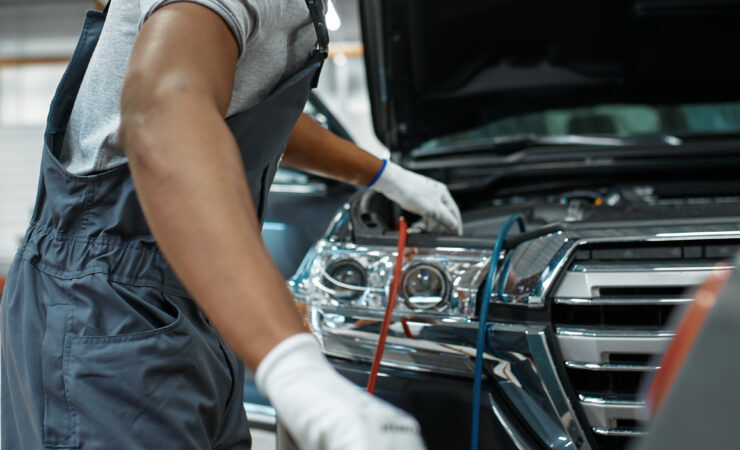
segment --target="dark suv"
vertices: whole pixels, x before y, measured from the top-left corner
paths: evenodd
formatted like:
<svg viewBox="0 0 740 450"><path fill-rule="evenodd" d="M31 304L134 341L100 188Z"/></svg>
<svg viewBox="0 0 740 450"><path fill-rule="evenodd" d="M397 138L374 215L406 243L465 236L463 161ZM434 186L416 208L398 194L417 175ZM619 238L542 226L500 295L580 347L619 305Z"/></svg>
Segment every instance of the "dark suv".
<svg viewBox="0 0 740 450"><path fill-rule="evenodd" d="M740 69L740 1L622 0L517 1L361 0L363 35L375 131L402 165L446 182L463 210L464 234L459 237L430 234L417 224L409 237L401 289L375 393L417 416L429 449L469 448L476 331L482 319L487 322L480 432L481 448L558 448L601 449L622 448L644 433L645 406L640 386L655 369L672 334L671 312L691 301L691 290L713 271L717 262L733 256L740 243ZM306 305L308 323L338 370L361 386L366 383L392 274L398 215L418 221L372 191L362 191L342 207L323 238L314 245L290 282L296 300ZM492 247L506 220L515 213L525 217L526 230L513 229L505 241L487 318L479 315Z"/></svg>

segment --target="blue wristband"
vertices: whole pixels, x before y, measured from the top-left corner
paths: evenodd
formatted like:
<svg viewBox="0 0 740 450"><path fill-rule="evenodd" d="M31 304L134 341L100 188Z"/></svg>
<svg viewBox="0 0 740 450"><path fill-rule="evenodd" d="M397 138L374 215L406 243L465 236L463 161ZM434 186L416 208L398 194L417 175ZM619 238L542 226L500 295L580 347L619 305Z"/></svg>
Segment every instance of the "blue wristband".
<svg viewBox="0 0 740 450"><path fill-rule="evenodd" d="M373 179L367 187L371 187L375 184L382 174L387 165L388 161L387 159L383 159L382 161L382 165L380 169Z"/></svg>

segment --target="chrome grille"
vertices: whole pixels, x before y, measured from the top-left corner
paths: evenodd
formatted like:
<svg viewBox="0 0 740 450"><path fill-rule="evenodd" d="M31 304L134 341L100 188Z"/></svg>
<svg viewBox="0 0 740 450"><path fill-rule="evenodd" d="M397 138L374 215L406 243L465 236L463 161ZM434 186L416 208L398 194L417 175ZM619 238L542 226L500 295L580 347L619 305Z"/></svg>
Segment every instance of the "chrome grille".
<svg viewBox="0 0 740 450"><path fill-rule="evenodd" d="M600 449L623 448L628 445L629 439L643 434L640 423L646 416L646 407L639 391L644 376L658 369L660 358L673 336L671 316L675 309L691 302L693 290L713 271L730 269L715 266L720 260L731 257L738 248L738 241L686 241L677 242L649 243L636 245L626 244L593 245L579 249L554 290L551 299L556 338L567 379L576 395L575 403L579 404L584 417L594 436L594 440Z"/></svg>

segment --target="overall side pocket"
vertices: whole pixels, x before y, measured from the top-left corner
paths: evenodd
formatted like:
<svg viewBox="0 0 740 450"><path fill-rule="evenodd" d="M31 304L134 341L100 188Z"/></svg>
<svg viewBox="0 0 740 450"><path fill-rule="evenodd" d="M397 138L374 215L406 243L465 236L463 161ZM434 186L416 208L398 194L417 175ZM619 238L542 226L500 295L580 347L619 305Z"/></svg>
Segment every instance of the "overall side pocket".
<svg viewBox="0 0 740 450"><path fill-rule="evenodd" d="M72 306L68 304L51 304L47 306L46 324L42 344L42 375L44 394L44 446L51 448L72 448L78 446L78 437L74 425L75 417L72 409L64 373L65 354L68 350L68 333Z"/></svg>
<svg viewBox="0 0 740 450"><path fill-rule="evenodd" d="M213 350L205 345L194 324L192 317L167 295L148 288L141 288L141 297L160 295L162 311L172 311L172 320L147 330L111 335L68 336L69 349L65 361L65 373L80 442L89 448L154 449L194 449L210 448L211 439L216 435L220 421L219 385L225 381L214 371Z"/></svg>

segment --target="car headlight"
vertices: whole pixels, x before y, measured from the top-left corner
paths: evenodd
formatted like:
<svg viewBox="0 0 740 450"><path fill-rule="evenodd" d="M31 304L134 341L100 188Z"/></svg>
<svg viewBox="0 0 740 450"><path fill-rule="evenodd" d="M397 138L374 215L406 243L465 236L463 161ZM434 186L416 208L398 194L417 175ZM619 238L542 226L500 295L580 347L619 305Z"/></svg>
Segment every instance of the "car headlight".
<svg viewBox="0 0 740 450"><path fill-rule="evenodd" d="M448 292L449 288L447 280L441 269L433 265L427 264L419 264L407 269L402 279L401 288L402 297L409 308L415 310L431 310L443 308L448 300Z"/></svg>
<svg viewBox="0 0 740 450"><path fill-rule="evenodd" d="M333 297L342 301L350 301L359 298L367 287L366 280L365 271L361 264L352 259L346 259L332 263L327 268L322 280L321 285L327 288L327 292Z"/></svg>
<svg viewBox="0 0 740 450"><path fill-rule="evenodd" d="M382 317L390 287L396 251L392 246L365 246L347 242L335 242L321 239L308 254L289 284L296 300L321 307L323 312L350 313L364 317ZM409 247L405 255L399 302L396 311L415 317L457 317L470 318L474 314L477 292L483 280L490 257L488 250L437 247L433 248Z"/></svg>

